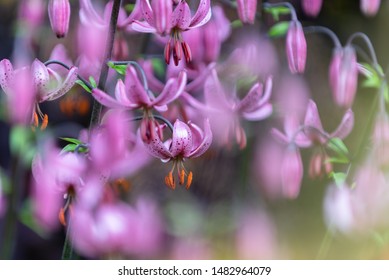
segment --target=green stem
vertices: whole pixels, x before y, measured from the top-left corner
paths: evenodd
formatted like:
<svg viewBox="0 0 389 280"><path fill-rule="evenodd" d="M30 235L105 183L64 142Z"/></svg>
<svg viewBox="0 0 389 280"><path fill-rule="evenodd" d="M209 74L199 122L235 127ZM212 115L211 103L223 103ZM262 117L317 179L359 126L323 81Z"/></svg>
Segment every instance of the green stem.
<svg viewBox="0 0 389 280"><path fill-rule="evenodd" d="M70 260L74 258L74 253L70 238L71 219L70 215L69 214L69 217L67 227L65 240L62 253L62 260Z"/></svg>
<svg viewBox="0 0 389 280"><path fill-rule="evenodd" d="M321 260L325 258L328 252L332 242L333 238L332 238L333 236L330 230L328 228L327 230L320 246L318 253L316 257L317 260Z"/></svg>
<svg viewBox="0 0 389 280"><path fill-rule="evenodd" d="M109 36L107 40L107 43L105 51L105 58L102 64L100 75L99 79L98 88L104 91L108 75L109 67L107 63L111 60L114 42L116 31L119 11L121 4L121 0L114 0L110 21L109 30ZM98 102L94 100L92 111L91 119L89 128L91 129L100 122L101 113L102 109L102 105Z"/></svg>

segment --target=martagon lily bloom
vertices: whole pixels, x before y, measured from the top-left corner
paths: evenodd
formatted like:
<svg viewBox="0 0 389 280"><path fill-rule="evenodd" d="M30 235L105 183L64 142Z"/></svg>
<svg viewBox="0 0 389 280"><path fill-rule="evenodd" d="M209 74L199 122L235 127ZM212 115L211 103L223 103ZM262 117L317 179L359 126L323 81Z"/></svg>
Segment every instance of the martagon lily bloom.
<svg viewBox="0 0 389 280"><path fill-rule="evenodd" d="M29 77L32 81L30 87L38 93L28 101L32 109L36 105L36 113L33 109L29 110L35 126L38 126L38 113L43 121L42 128L47 125L48 118L47 115L43 115L39 108L38 104L47 101L51 101L59 98L69 91L77 79L78 67L71 67L67 74L68 75L64 78L55 71L45 65L37 59L35 59L30 68L29 66L14 70L11 62L7 59L3 59L0 63L0 85L3 90L11 99L13 98L17 88L20 87L20 74L23 73ZM26 99L28 96L20 96L19 101Z"/></svg>
<svg viewBox="0 0 389 280"><path fill-rule="evenodd" d="M152 0L151 5L149 0L141 0L140 5L142 9L144 21L135 20L131 25L133 29L140 32L157 33L162 36L169 35L171 36L165 46L164 54L166 63L170 63L171 54L173 54L174 62L177 66L183 55L188 63L192 60L191 51L189 45L182 39L182 32L199 27L207 23L211 17L211 11L210 0L201 0L196 12L192 17L189 5L183 0L175 1L176 4L174 8L172 1L160 0Z"/></svg>
<svg viewBox="0 0 389 280"><path fill-rule="evenodd" d="M190 122L187 124L177 119L174 124L173 133L172 138L167 140L166 142L162 142L160 137L156 132L150 142L145 142L146 147L151 154L165 162L173 161L173 167L169 173L165 178L165 182L168 187L175 189L176 185L173 175L174 170L177 167L179 182L182 186L185 182L185 177L187 177L186 182L186 189L190 187L192 181L193 175L192 171L187 172L183 163L185 159L198 157L205 153L210 146L212 141L212 133L208 118L204 122L204 131L199 127L193 123Z"/></svg>

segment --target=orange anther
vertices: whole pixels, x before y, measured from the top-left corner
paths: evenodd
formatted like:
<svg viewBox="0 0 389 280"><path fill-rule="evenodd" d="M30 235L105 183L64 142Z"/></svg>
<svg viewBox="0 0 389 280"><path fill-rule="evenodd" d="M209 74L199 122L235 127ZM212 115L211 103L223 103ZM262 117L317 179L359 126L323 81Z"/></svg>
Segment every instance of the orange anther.
<svg viewBox="0 0 389 280"><path fill-rule="evenodd" d="M193 177L193 173L190 171L187 178L186 189L189 189L191 185Z"/></svg>
<svg viewBox="0 0 389 280"><path fill-rule="evenodd" d="M179 184L182 185L184 184L185 180L185 175L186 175L184 170L182 168L181 171L179 173Z"/></svg>
<svg viewBox="0 0 389 280"><path fill-rule="evenodd" d="M37 114L38 113L34 112L33 117L33 125L36 127L38 127L39 123L39 119Z"/></svg>
<svg viewBox="0 0 389 280"><path fill-rule="evenodd" d="M46 114L45 113L42 121L41 130L45 130L47 128L48 122L48 115Z"/></svg>
<svg viewBox="0 0 389 280"><path fill-rule="evenodd" d="M64 208L61 208L59 212L58 218L59 218L60 223L64 226L66 226L66 223L65 212Z"/></svg>

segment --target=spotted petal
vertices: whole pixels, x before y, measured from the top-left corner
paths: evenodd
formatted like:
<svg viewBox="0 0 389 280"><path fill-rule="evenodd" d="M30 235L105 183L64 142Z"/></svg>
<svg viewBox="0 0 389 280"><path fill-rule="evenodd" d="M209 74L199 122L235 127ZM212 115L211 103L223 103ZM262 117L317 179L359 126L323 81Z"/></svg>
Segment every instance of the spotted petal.
<svg viewBox="0 0 389 280"><path fill-rule="evenodd" d="M181 1L176 7L173 12L171 26L173 27L177 27L183 30L187 30L189 28L191 21L191 14L190 9L186 1Z"/></svg>
<svg viewBox="0 0 389 280"><path fill-rule="evenodd" d="M196 28L201 26L207 23L210 19L212 15L210 0L201 0L198 8L190 23L189 28Z"/></svg>
<svg viewBox="0 0 389 280"><path fill-rule="evenodd" d="M178 119L174 124L174 128L173 133L171 151L172 156L175 157L179 155L181 155L185 157L188 157L192 149L193 142L192 133L188 125Z"/></svg>
<svg viewBox="0 0 389 280"><path fill-rule="evenodd" d="M14 72L13 67L11 63L8 59L4 59L0 61L0 85L4 92L7 94L7 93L12 82L14 77Z"/></svg>
<svg viewBox="0 0 389 280"><path fill-rule="evenodd" d="M46 92L45 95L45 99L43 100L51 101L59 98L68 92L74 85L78 77L78 68L76 67L71 67L64 81L57 85L57 86L54 90ZM53 70L49 69L48 68L48 72L52 71L55 72Z"/></svg>

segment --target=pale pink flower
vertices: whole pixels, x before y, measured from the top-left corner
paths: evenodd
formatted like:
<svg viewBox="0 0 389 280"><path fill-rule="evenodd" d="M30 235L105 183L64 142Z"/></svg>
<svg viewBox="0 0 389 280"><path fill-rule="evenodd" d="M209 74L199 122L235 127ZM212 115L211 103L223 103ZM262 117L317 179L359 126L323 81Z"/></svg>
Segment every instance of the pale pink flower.
<svg viewBox="0 0 389 280"><path fill-rule="evenodd" d="M289 25L289 28L286 37L286 50L289 68L292 73L304 73L306 62L307 50L307 46L305 36L300 22L296 20L292 20Z"/></svg>
<svg viewBox="0 0 389 280"><path fill-rule="evenodd" d="M254 24L256 13L257 5L257 1L259 0L237 0L237 7L238 15L241 21L244 23Z"/></svg>
<svg viewBox="0 0 389 280"><path fill-rule="evenodd" d="M70 19L71 9L70 5L69 0L49 0L48 7L48 12L51 25L52 29L58 38L60 38L65 37L68 31Z"/></svg>
<svg viewBox="0 0 389 280"><path fill-rule="evenodd" d="M374 125L372 138L375 157L374 158L379 164L384 167L389 164L389 119L387 114L378 114L375 121Z"/></svg>
<svg viewBox="0 0 389 280"><path fill-rule="evenodd" d="M292 199L298 198L303 177L303 165L300 152L296 145L290 143L284 153L283 158L281 165L281 174L282 190L285 197Z"/></svg>
<svg viewBox="0 0 389 280"><path fill-rule="evenodd" d="M269 101L271 96L272 86L272 77L267 78L265 85L258 82L254 84L246 95L241 100L237 96L236 90L228 90L219 80L216 70L212 70L212 73L206 81L204 89L205 101L208 108L206 113L209 115L216 124L215 128L222 142L229 143L231 138L235 138L240 147L243 148L246 146L246 134L240 124L240 118L251 121L257 121L262 120L270 116L273 110L272 104Z"/></svg>
<svg viewBox="0 0 389 280"><path fill-rule="evenodd" d="M336 48L333 52L332 58L329 70L330 87L331 85L334 100L337 105L343 107L348 108L352 106L357 89L358 77L358 71L357 60L355 50L352 46L347 46L343 48Z"/></svg>
<svg viewBox="0 0 389 280"><path fill-rule="evenodd" d="M203 238L195 236L196 237L189 237L185 236L185 238L175 238L171 254L171 258L175 260L206 260L213 259L212 247L209 241Z"/></svg>
<svg viewBox="0 0 389 280"><path fill-rule="evenodd" d="M316 17L320 12L322 6L323 0L302 0L302 7L305 13L306 14L312 17Z"/></svg>
<svg viewBox="0 0 389 280"><path fill-rule="evenodd" d="M19 8L19 15L21 19L27 23L27 27L34 29L40 26L41 26L42 23L44 19L44 15L45 11L46 8L43 0L23 0L20 5Z"/></svg>
<svg viewBox="0 0 389 280"><path fill-rule="evenodd" d="M79 205L74 208L72 219L71 236L73 245L78 252L92 258L114 256L129 256L146 257L151 256L157 252L159 248L162 235L162 226L155 204L149 200L140 198L134 208L128 205L120 202L102 204L92 211L86 209Z"/></svg>
<svg viewBox="0 0 389 280"><path fill-rule="evenodd" d="M274 259L277 255L277 241L276 236L277 234L275 226L269 216L265 212L252 209L246 210L237 218L237 230L235 239L235 243L237 254L237 259Z"/></svg>
<svg viewBox="0 0 389 280"><path fill-rule="evenodd" d="M376 15L380 7L381 1L382 0L360 0L360 8L364 15L371 17Z"/></svg>

